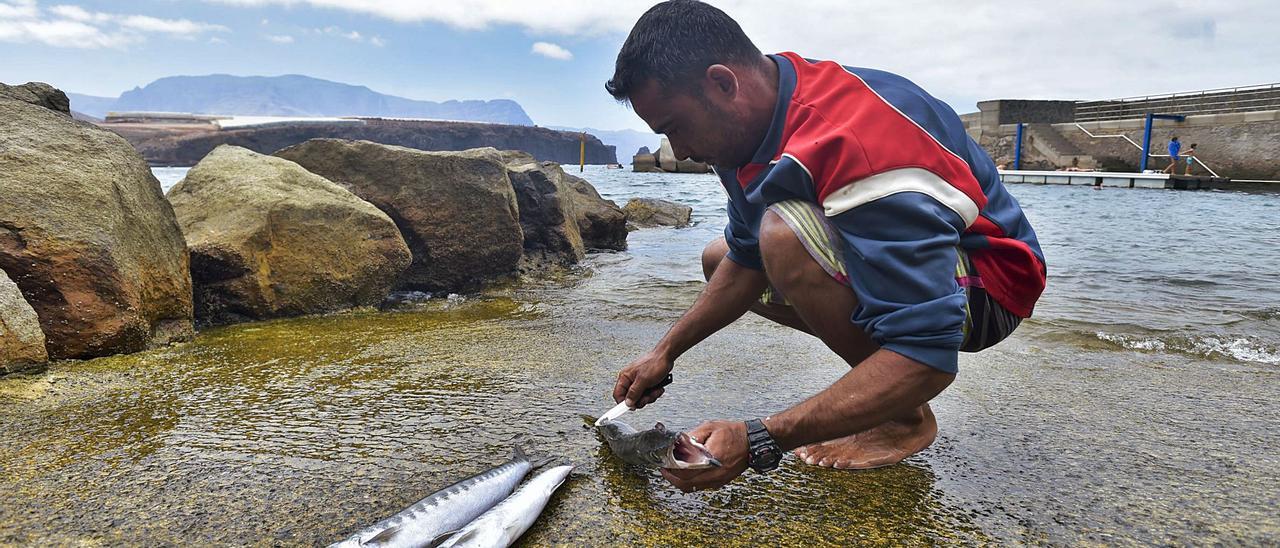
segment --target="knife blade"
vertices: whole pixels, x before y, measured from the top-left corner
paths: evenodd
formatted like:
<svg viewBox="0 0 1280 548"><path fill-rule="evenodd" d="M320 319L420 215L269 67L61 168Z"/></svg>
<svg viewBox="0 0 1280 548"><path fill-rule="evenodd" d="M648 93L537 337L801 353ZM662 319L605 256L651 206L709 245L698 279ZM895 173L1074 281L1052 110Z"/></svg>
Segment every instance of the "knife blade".
<svg viewBox="0 0 1280 548"><path fill-rule="evenodd" d="M595 426L599 426L605 422L613 420L619 417L623 414L631 410L631 409L624 400L613 407L604 414L595 422ZM656 390L671 384L673 381L673 374L668 374L664 379L657 384L649 388L642 394L642 398Z"/></svg>

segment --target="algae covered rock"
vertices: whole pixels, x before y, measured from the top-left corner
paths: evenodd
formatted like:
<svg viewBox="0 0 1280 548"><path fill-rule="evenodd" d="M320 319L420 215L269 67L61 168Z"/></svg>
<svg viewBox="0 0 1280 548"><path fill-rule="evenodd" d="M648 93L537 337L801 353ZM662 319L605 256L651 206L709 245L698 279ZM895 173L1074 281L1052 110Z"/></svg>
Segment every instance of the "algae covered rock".
<svg viewBox="0 0 1280 548"><path fill-rule="evenodd" d="M485 282L514 272L521 260L524 241L516 197L504 161L489 154L438 151L430 152L363 141L315 139L278 151L274 155L296 162L308 170L343 186L388 214L400 229L413 255L413 262L401 279L398 289L429 291L462 291L476 288Z"/></svg>
<svg viewBox="0 0 1280 548"><path fill-rule="evenodd" d="M39 317L50 358L86 358L140 350L192 337L192 308L188 253L170 206L146 163L123 138L87 123L76 121L64 112L0 96L0 268L7 272Z"/></svg>
<svg viewBox="0 0 1280 548"><path fill-rule="evenodd" d="M655 227L659 226L686 227L690 225L692 208L688 206L667 200L640 198L636 198L629 201L623 209L627 216L628 222L637 227Z"/></svg>
<svg viewBox="0 0 1280 548"><path fill-rule="evenodd" d="M379 209L326 179L305 170L294 162L226 145L214 150L198 164L168 193L191 253L196 315L202 322L213 323L319 313L380 304L411 260L410 252L393 221Z"/></svg>
<svg viewBox="0 0 1280 548"><path fill-rule="evenodd" d="M44 336L39 324L39 319L34 310L25 300L16 284L10 280L4 272L0 270L0 375L40 368L47 362L47 355Z"/></svg>

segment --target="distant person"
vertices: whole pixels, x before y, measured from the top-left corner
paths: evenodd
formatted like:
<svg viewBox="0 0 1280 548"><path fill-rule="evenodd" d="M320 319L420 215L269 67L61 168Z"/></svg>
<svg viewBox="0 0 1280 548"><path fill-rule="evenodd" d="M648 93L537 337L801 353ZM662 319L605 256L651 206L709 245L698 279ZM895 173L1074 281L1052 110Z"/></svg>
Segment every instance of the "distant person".
<svg viewBox="0 0 1280 548"><path fill-rule="evenodd" d="M1186 159L1185 175L1189 176L1192 175L1192 169L1193 165L1196 161L1195 157L1197 144L1196 143L1192 143L1185 155Z"/></svg>
<svg viewBox="0 0 1280 548"><path fill-rule="evenodd" d="M1162 173L1175 174L1176 167L1179 162L1181 146L1177 136L1173 136L1168 145L1168 151L1170 158L1170 163L1163 171Z"/></svg>
<svg viewBox="0 0 1280 548"><path fill-rule="evenodd" d="M934 443L938 426L928 402L954 381L960 351L975 352L999 343L1031 312L1045 285L1045 263L1038 240L1025 214L1001 182L993 161L968 135L954 110L900 75L810 59L792 52L764 55L725 12L701 1L674 0L655 5L638 20L622 47L607 90L668 140L677 157L713 164L728 196L726 231L704 249L701 263L708 282L692 305L652 349L620 370L613 398L642 408L664 394L659 385L682 354L748 312L818 337L851 367L844 376L807 400L758 420L706 422L688 433L705 444L724 466L705 470L662 470L665 478L683 491L721 487L750 467L760 473L775 469L784 450L794 450L806 464L835 468L872 468L896 463ZM720 360L780 370L755 348L745 347ZM754 398L772 388L744 384L741 397ZM781 343L769 334L754 342L761 349ZM700 388L690 379L689 394Z"/></svg>

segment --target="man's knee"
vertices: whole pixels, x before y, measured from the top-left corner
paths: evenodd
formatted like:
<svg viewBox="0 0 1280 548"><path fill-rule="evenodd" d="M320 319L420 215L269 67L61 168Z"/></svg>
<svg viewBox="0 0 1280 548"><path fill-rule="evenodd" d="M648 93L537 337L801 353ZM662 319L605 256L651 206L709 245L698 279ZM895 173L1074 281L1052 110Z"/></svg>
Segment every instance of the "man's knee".
<svg viewBox="0 0 1280 548"><path fill-rule="evenodd" d="M791 227L776 213L770 210L765 212L759 228L759 240L762 258L771 281L780 287L798 276L802 275L803 266L813 262L807 251ZM817 267L816 262L812 266Z"/></svg>
<svg viewBox="0 0 1280 548"><path fill-rule="evenodd" d="M711 276L715 271L726 256L728 251L728 246L723 236L710 242L704 249L702 256L702 265L705 279L710 280Z"/></svg>

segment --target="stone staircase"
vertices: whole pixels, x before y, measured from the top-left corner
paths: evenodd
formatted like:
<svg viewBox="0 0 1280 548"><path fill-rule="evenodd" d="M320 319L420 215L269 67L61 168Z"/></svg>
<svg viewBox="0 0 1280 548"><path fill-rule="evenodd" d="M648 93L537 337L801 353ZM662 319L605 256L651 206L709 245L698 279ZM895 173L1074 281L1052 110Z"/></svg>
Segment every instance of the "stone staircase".
<svg viewBox="0 0 1280 548"><path fill-rule="evenodd" d="M1049 163L1059 168L1074 167L1085 169L1095 169L1099 163L1091 156L1086 154L1077 146L1069 141L1050 124L1027 124L1026 143Z"/></svg>

